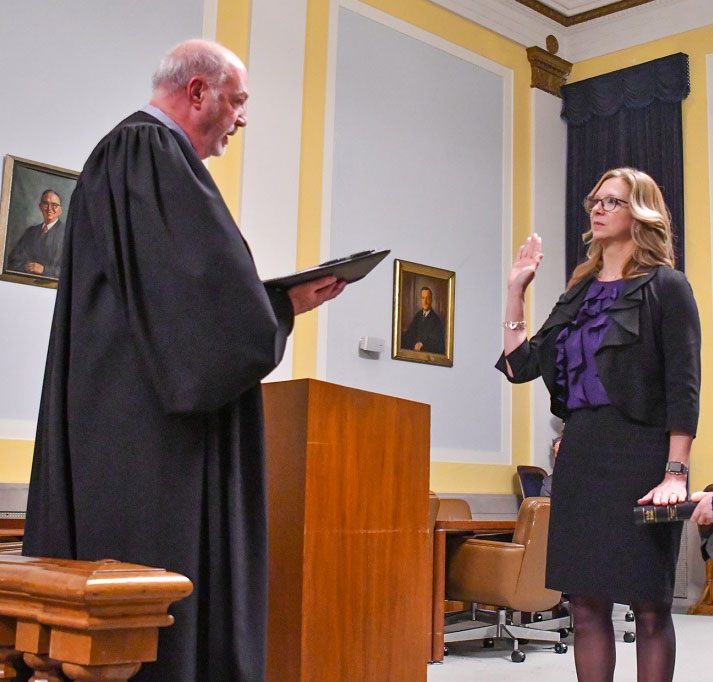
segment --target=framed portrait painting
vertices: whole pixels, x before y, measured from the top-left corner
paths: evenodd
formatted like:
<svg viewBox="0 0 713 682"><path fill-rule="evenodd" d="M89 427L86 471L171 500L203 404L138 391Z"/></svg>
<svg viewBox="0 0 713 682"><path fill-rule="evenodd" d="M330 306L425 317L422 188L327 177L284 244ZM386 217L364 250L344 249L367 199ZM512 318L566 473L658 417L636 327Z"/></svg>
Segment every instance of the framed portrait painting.
<svg viewBox="0 0 713 682"><path fill-rule="evenodd" d="M0 209L0 279L39 286L56 287L59 276L65 228L66 211L77 181L78 172L8 155L5 158Z"/></svg>
<svg viewBox="0 0 713 682"><path fill-rule="evenodd" d="M453 366L453 349L455 272L402 260L394 259L393 325L392 334L392 358L402 360L445 366Z"/></svg>

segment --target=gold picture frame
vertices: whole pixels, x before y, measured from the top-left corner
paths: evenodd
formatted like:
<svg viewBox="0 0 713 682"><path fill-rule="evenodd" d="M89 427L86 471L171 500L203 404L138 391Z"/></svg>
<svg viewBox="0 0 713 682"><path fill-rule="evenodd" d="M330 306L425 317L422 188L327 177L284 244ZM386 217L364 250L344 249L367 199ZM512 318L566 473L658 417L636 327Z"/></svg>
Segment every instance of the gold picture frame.
<svg viewBox="0 0 713 682"><path fill-rule="evenodd" d="M79 173L74 171L6 154L4 161L2 192L0 196L0 280L45 287L56 288L58 281L67 210Z"/></svg>
<svg viewBox="0 0 713 682"><path fill-rule="evenodd" d="M392 359L452 367L453 363L455 287L455 272L431 266L395 259L394 266L392 345Z"/></svg>

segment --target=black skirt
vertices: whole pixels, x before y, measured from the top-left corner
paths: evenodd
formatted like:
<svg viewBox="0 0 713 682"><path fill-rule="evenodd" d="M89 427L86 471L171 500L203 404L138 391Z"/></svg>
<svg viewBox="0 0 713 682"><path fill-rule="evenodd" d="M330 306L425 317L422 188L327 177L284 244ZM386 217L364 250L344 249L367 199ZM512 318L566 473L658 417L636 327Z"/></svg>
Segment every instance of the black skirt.
<svg viewBox="0 0 713 682"><path fill-rule="evenodd" d="M668 454L669 438L664 428L633 422L612 406L575 410L567 420L553 475L551 514L548 545L546 587L572 594L596 597L627 604L636 599L671 603L682 527L682 522L644 525L634 525L632 510L638 499L662 481Z"/></svg>

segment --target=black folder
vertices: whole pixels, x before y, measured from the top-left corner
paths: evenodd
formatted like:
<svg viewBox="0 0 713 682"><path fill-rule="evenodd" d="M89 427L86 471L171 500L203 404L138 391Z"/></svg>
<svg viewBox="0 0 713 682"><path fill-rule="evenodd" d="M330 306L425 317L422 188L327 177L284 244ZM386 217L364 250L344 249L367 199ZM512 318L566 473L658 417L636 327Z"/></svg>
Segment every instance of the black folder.
<svg viewBox="0 0 713 682"><path fill-rule="evenodd" d="M296 285L331 275L336 276L338 280L343 280L350 283L360 280L364 277L391 252L388 248L381 250L371 250L359 252L346 257L330 260L316 266L285 276L264 280L266 286L283 289L288 289Z"/></svg>

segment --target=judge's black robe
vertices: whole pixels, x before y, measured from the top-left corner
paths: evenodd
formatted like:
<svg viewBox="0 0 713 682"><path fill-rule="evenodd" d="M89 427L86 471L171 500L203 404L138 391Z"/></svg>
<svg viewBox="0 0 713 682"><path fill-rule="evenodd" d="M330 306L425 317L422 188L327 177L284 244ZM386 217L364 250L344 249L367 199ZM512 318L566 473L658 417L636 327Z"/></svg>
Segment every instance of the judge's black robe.
<svg viewBox="0 0 713 682"><path fill-rule="evenodd" d="M44 266L42 276L57 278L59 274L64 238L65 226L61 219L57 221L47 233L42 233L43 223L28 227L10 253L7 263L7 270L25 273L25 267L28 263L35 262Z"/></svg>
<svg viewBox="0 0 713 682"><path fill-rule="evenodd" d="M141 111L122 122L101 141L86 163L72 198L43 388L29 495L24 554L94 560L108 557L178 571L193 580L194 594L171 608L177 622L160 632L158 664L146 664L135 680L236 682L264 679L266 615L266 527L263 428L260 380L279 363L294 319L290 300L283 292L265 291L248 249L213 180L187 140Z"/></svg>

